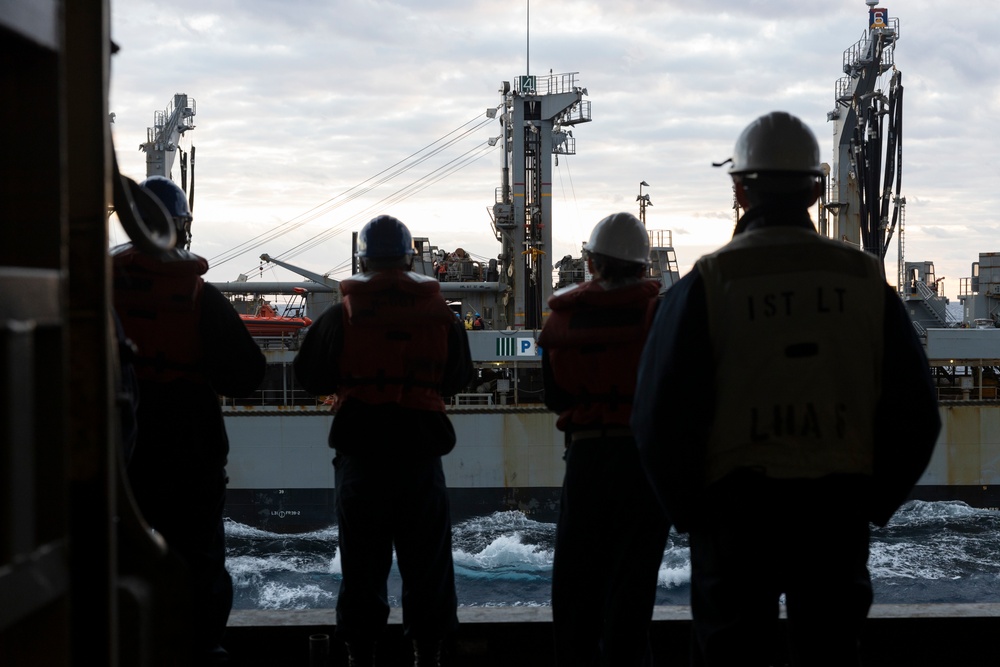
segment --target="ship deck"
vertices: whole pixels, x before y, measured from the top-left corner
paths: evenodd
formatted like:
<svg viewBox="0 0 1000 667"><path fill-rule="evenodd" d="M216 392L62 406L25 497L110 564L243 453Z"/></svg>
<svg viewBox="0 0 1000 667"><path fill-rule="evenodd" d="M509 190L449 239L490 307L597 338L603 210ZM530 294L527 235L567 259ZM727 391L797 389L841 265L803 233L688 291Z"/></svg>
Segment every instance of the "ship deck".
<svg viewBox="0 0 1000 667"><path fill-rule="evenodd" d="M871 610L862 643L864 665L868 667L890 666L927 667L978 667L998 664L994 639L1000 632L1000 604L965 604L875 605ZM290 611L234 611L230 619L226 642L231 654L233 667L275 667L347 665L343 648L334 638L335 615L333 609ZM450 645L447 665L506 666L532 667L553 665L550 607L464 607L459 609L460 627ZM650 641L657 664L683 665L689 662L690 609L685 606L660 606L655 609ZM380 650L379 665L402 665L411 662L410 647L402 640L401 611L394 607ZM328 642L330 660L321 662L318 657L325 637Z"/></svg>

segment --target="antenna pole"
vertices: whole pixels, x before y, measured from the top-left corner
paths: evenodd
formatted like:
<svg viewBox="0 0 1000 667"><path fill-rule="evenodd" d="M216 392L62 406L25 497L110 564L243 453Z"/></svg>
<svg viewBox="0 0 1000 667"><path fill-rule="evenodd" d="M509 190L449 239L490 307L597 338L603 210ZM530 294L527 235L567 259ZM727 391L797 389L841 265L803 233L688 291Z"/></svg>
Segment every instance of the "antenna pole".
<svg viewBox="0 0 1000 667"><path fill-rule="evenodd" d="M526 70L525 74L530 76L530 0L526 0Z"/></svg>

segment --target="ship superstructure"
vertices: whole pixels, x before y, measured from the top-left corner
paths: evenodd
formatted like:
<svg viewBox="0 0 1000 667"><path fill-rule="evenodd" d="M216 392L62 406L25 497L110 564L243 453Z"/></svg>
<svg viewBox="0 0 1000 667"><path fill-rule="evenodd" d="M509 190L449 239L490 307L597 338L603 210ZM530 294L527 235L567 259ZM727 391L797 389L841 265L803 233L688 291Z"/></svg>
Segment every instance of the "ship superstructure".
<svg viewBox="0 0 1000 667"><path fill-rule="evenodd" d="M509 82L503 81L501 111L504 148L502 179L493 208L494 230L502 244L500 272L507 277L509 287L498 313L498 328L540 329L548 310L547 300L552 291L552 205L551 192L553 155L574 155L576 143L570 128L591 120L591 103L583 98L587 91L577 84L576 73L538 77L530 75L519 77L512 88Z"/></svg>

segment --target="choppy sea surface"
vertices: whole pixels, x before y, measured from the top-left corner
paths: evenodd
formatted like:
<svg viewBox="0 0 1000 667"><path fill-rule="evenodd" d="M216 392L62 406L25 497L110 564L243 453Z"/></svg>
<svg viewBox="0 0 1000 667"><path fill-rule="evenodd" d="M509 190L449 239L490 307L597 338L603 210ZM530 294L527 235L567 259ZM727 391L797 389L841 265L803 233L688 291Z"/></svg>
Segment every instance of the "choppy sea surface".
<svg viewBox="0 0 1000 667"><path fill-rule="evenodd" d="M870 565L877 604L1000 602L1000 512L969 507L963 503L913 501L900 509L886 528L873 528ZM504 512L467 520L453 525L453 548L459 604L465 606L547 606L551 599L551 577L555 524L534 521L517 512ZM289 609L334 608L341 577L337 527L295 535L268 533L229 520L226 525L227 565L234 582L236 609ZM671 532L661 565L657 589L657 605L688 604L690 588L690 554L686 536ZM390 604L399 605L400 579L394 564L389 582ZM595 526L594 571L603 567L599 528Z"/></svg>

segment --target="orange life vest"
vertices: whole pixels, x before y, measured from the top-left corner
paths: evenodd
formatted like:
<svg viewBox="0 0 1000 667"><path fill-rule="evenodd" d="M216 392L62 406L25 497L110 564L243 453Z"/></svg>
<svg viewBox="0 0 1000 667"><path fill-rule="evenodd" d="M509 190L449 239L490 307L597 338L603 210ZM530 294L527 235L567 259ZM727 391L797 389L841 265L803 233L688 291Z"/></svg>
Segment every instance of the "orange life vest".
<svg viewBox="0 0 1000 667"><path fill-rule="evenodd" d="M598 281L591 281L560 290L548 300L551 312L537 342L546 353L558 385L576 398L574 407L560 414L556 426L562 430L589 425L628 426L630 418L639 361L648 331L659 286L655 281L645 280L609 290Z"/></svg>
<svg viewBox="0 0 1000 667"><path fill-rule="evenodd" d="M178 379L204 380L199 365L203 355L199 331L201 312L201 298L204 282L201 277L208 269L207 260L184 250L176 250L165 260L142 253L130 245L113 250L114 305L127 337L137 346L135 369L138 378L143 381L166 382Z"/></svg>
<svg viewBox="0 0 1000 667"><path fill-rule="evenodd" d="M440 389L448 356L448 336L455 317L442 298L438 281L429 277L400 270L387 270L361 274L340 282L344 299L344 351L340 363L340 401L356 398L370 404L394 403L416 409L445 411Z"/></svg>

